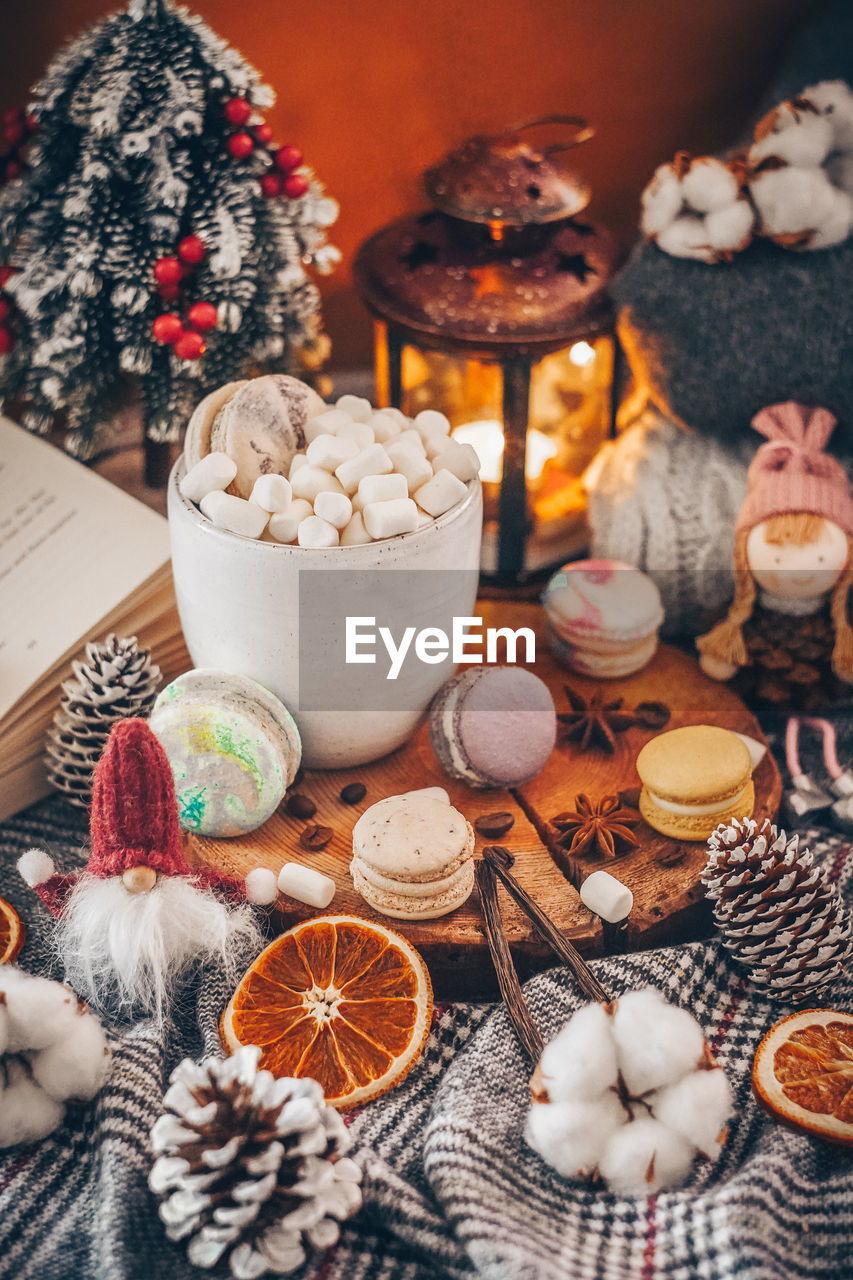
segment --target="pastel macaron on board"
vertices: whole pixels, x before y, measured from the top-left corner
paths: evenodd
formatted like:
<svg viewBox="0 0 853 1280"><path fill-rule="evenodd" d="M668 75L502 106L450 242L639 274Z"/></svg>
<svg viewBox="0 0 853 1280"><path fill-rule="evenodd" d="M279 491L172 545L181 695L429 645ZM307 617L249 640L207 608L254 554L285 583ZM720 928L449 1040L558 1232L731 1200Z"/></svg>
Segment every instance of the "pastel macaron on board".
<svg viewBox="0 0 853 1280"><path fill-rule="evenodd" d="M429 714L429 734L433 751L447 774L471 787L481 789L519 786L537 776L553 751L556 740L556 713L551 693L543 681L525 668L513 666L472 667L448 680L435 697Z"/></svg>
<svg viewBox="0 0 853 1280"><path fill-rule="evenodd" d="M260 684L244 676L213 669L195 669L180 676L162 690L154 704L149 723L165 751L174 777L181 828L203 836L226 838L251 832L263 824L278 807L301 765L301 741L297 725L282 702Z"/></svg>
<svg viewBox="0 0 853 1280"><path fill-rule="evenodd" d="M751 817L756 802L752 779L753 759L745 742L738 734L717 726L701 724L681 727L652 738L639 752L636 767L643 785L639 803L640 812L648 824L663 835L686 841L705 841L721 822Z"/></svg>
<svg viewBox="0 0 853 1280"><path fill-rule="evenodd" d="M549 581L542 598L553 652L560 662L578 673L597 678L620 678L634 673L650 662L657 649L659 627L665 618L659 590L653 580L638 569L615 560L581 560L564 566Z"/></svg>
<svg viewBox="0 0 853 1280"><path fill-rule="evenodd" d="M353 857L350 866L354 887L374 910L386 916L406 920L430 920L447 914L465 903L474 888L474 831L467 819L451 805L446 792L440 788L426 788L384 798L365 810L353 828Z"/></svg>

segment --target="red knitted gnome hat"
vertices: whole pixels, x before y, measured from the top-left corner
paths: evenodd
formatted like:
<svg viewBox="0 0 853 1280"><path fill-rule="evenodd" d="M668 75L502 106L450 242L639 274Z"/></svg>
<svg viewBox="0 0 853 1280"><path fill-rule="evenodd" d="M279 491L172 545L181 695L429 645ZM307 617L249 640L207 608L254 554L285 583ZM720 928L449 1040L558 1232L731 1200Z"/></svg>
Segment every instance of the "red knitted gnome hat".
<svg viewBox="0 0 853 1280"><path fill-rule="evenodd" d="M146 722L136 717L118 722L112 729L94 773L90 825L91 849L87 870L95 876L106 878L120 875L131 867L146 866L167 876L189 876L193 874L183 855L173 777L165 752Z"/></svg>
<svg viewBox="0 0 853 1280"><path fill-rule="evenodd" d="M837 420L827 409L786 402L762 409L752 421L753 427L768 439L757 451L748 473L748 492L736 523L736 530L749 529L775 515L804 512L828 519L853 538L853 505L847 473L841 464L824 450Z"/></svg>

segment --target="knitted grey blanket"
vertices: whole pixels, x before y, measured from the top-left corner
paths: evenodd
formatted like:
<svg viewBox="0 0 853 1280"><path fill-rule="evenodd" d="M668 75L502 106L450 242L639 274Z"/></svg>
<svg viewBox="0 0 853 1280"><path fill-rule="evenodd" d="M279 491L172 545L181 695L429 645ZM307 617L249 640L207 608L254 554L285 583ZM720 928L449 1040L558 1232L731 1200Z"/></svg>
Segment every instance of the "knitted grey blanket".
<svg viewBox="0 0 853 1280"><path fill-rule="evenodd" d="M596 962L598 977L613 994L650 982L697 1014L735 1089L737 1104L729 1142L716 1167L698 1167L686 1188L635 1201L562 1181L521 1140L529 1071L502 1007L459 1005L437 1008L426 1052L401 1086L351 1117L351 1132L364 1173L365 1207L333 1252L310 1263L304 1274L314 1280L429 1280L480 1276L487 1280L733 1280L843 1280L853 1275L853 1159L845 1152L783 1129L759 1110L750 1094L752 1052L766 1029L790 1009L757 998L712 942ZM169 1033L159 1038L147 1022L113 1030L114 1068L96 1101L72 1110L62 1127L41 1143L0 1152L0 1280L187 1280L200 1275L187 1262L181 1246L167 1242L146 1182L151 1160L148 1137L169 1073L182 1056L218 1051L217 1020L228 994L211 973L190 986ZM50 800L0 827L0 891L22 912L29 934L20 962L30 970L60 977L51 958L51 919L16 876L15 859L30 843L48 843L60 867L79 865L84 829L62 803ZM582 1001L567 970L556 968L530 981L525 991L546 1040ZM853 891L853 861L846 845L834 837L812 845L849 896ZM849 980L831 996L834 1007L853 1008L853 985Z"/></svg>

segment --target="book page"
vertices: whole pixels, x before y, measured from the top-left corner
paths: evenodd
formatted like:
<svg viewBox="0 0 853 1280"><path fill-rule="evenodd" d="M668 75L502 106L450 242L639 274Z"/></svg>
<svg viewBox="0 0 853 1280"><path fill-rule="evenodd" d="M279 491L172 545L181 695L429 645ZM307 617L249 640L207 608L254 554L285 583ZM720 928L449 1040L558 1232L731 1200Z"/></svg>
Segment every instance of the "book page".
<svg viewBox="0 0 853 1280"><path fill-rule="evenodd" d="M170 557L167 520L52 446L0 416L0 718L90 629L120 604Z"/></svg>

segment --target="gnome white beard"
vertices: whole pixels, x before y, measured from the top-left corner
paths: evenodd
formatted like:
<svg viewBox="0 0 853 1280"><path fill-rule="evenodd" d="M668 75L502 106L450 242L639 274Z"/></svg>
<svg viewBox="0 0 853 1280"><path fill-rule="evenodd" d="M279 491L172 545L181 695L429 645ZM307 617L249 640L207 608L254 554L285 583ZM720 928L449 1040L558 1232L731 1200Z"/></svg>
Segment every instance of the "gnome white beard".
<svg viewBox="0 0 853 1280"><path fill-rule="evenodd" d="M211 892L182 877L160 877L152 890L133 894L126 889L120 877L100 878L83 872L73 888L57 927L56 941L68 981L79 994L100 1010L150 1015L163 1023L179 980L195 963L206 962L218 968L232 987L237 981L246 952L260 952L264 940L249 904L226 905Z"/></svg>

